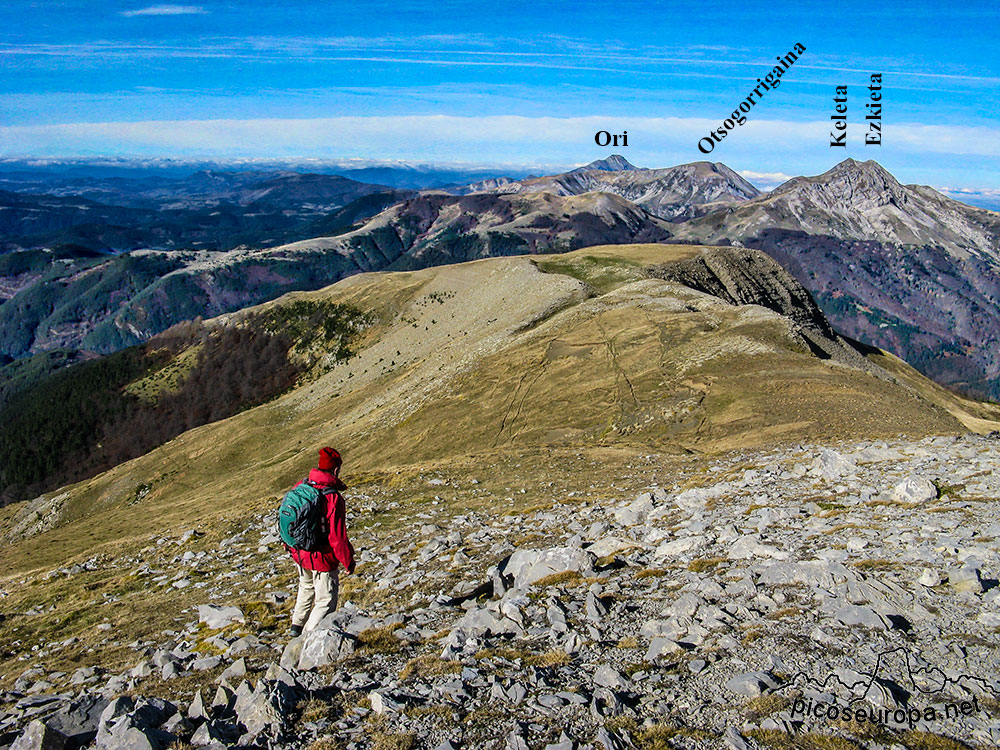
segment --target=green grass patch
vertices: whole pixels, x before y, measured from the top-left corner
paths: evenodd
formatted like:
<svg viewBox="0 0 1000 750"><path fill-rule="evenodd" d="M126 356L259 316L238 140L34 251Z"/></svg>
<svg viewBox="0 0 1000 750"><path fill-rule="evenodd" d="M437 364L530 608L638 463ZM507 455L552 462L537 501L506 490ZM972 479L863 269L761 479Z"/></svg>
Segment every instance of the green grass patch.
<svg viewBox="0 0 1000 750"><path fill-rule="evenodd" d="M542 272L570 276L584 282L601 294L608 292L625 283L647 277L639 263L625 258L584 256L562 257L554 256L539 258L533 261Z"/></svg>

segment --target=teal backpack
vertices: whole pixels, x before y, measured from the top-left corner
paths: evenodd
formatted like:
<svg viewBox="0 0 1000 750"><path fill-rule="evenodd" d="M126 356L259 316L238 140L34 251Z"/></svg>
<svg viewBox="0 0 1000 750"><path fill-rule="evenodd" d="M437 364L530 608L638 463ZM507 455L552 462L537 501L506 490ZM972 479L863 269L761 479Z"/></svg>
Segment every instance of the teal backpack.
<svg viewBox="0 0 1000 750"><path fill-rule="evenodd" d="M295 549L313 552L327 543L325 488L306 481L286 493L278 510L278 528L281 539L288 546Z"/></svg>

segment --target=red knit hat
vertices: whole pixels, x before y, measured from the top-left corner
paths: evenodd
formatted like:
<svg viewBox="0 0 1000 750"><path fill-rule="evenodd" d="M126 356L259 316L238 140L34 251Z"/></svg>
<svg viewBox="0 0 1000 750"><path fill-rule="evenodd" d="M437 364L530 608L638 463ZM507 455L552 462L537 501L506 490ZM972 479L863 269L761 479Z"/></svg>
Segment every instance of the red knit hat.
<svg viewBox="0 0 1000 750"><path fill-rule="evenodd" d="M319 450L318 469L322 471L336 471L342 466L342 459L338 451L329 447L325 447Z"/></svg>

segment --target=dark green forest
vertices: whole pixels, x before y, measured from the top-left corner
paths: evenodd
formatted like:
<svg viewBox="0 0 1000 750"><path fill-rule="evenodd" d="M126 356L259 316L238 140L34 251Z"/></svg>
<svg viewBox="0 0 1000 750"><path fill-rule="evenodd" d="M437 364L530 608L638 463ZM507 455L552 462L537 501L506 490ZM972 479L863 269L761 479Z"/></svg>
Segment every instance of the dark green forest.
<svg viewBox="0 0 1000 750"><path fill-rule="evenodd" d="M247 316L237 325L213 328L199 321L178 324L148 342L105 356L56 368L74 353L54 352L0 366L0 500L5 505L93 475L145 453L189 429L222 419L270 400L289 389L313 364L306 352L327 352L335 363L352 357L351 342L371 318L353 307L330 303L301 301ZM188 352L198 346L194 361L177 385L149 399L129 390L126 386L163 370L183 352Z"/></svg>

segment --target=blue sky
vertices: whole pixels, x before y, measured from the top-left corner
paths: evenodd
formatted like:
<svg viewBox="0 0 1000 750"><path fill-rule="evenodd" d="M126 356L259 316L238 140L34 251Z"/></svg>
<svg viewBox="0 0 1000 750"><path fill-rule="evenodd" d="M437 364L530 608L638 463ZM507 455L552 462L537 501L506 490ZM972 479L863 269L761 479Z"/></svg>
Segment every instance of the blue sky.
<svg viewBox="0 0 1000 750"><path fill-rule="evenodd" d="M392 2L179 3L7 0L0 9L0 156L123 156L404 159L412 161L560 166L584 163L615 151L593 143L595 130L629 131L629 148L618 150L641 166L664 166L708 158L723 162L765 184L787 175L819 173L847 156L877 159L904 181L981 190L1000 189L1000 57L995 42L1000 22L1000 3L880 2L769 3L687 2L472 2L396 0ZM756 83L798 41L808 50L736 130L707 157L696 149L698 140L731 113ZM869 73L883 73L883 146L862 146ZM828 147L835 86L849 86L849 148Z"/></svg>

